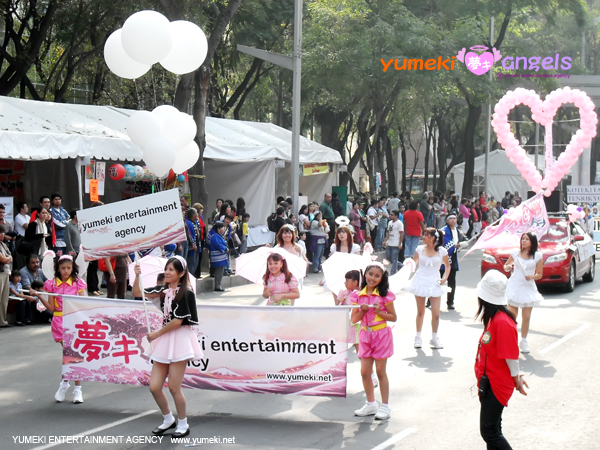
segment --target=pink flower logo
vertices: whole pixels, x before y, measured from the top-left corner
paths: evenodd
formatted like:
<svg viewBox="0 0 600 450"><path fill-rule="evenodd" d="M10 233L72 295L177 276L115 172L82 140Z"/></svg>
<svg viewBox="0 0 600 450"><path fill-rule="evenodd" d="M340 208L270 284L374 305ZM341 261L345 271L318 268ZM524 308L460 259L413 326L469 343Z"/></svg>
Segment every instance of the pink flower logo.
<svg viewBox="0 0 600 450"><path fill-rule="evenodd" d="M476 75L481 75L487 73L492 68L494 63L500 60L502 56L498 50L494 48L492 48L493 53L486 51L489 47L481 46L474 46L469 48L474 51L465 54L466 49L464 47L457 55L457 59L465 64L470 71ZM479 52L483 51L485 52L479 55L475 51Z"/></svg>

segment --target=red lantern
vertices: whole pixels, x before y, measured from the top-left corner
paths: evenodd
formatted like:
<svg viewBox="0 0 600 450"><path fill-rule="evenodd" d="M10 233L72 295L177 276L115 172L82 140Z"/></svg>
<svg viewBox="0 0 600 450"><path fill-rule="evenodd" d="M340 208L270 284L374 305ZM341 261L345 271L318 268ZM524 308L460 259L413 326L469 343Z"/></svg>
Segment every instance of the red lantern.
<svg viewBox="0 0 600 450"><path fill-rule="evenodd" d="M122 164L113 164L108 170L108 174L110 178L116 180L120 180L124 178L126 174L126 171Z"/></svg>

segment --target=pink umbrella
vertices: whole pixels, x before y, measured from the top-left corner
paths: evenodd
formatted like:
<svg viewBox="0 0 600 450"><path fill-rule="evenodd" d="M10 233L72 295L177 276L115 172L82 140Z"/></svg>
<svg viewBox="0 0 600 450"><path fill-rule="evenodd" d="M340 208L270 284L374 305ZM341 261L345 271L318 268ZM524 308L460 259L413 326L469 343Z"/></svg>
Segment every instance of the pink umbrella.
<svg viewBox="0 0 600 450"><path fill-rule="evenodd" d="M304 259L294 255L281 248L277 248L261 247L254 251L243 254L236 259L236 274L256 284L262 284L267 268L267 259L270 254L277 253L283 256L287 262L288 270L300 281L306 274L306 263Z"/></svg>
<svg viewBox="0 0 600 450"><path fill-rule="evenodd" d="M142 282L145 289L152 287L157 285L157 276L162 273L164 273L164 268L169 258L164 258L148 255L139 260L141 271ZM132 285L135 279L135 274L134 270L136 263L134 262L128 266L129 278L129 284ZM194 293L196 293L196 278L189 274L188 275L189 283Z"/></svg>
<svg viewBox="0 0 600 450"><path fill-rule="evenodd" d="M336 252L323 263L323 272L327 287L331 291L336 295L344 288L345 279L345 275L348 271L355 270L363 270L372 262L370 255L361 255L338 252Z"/></svg>

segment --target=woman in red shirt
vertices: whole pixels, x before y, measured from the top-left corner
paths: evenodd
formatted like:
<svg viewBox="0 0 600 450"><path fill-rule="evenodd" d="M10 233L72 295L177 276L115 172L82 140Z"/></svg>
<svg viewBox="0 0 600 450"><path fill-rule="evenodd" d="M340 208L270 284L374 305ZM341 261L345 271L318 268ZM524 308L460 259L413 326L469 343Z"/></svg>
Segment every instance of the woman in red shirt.
<svg viewBox="0 0 600 450"><path fill-rule="evenodd" d="M479 346L475 366L481 408L480 413L480 433L489 448L510 450L511 447L503 435L501 427L501 416L515 388L523 395L527 395L525 389L528 385L519 373L519 357L518 336L515 316L507 307L507 300L505 294L508 278L497 270L489 270L478 285L476 292L478 296L479 308L475 318L480 317L484 325L484 331L479 341Z"/></svg>

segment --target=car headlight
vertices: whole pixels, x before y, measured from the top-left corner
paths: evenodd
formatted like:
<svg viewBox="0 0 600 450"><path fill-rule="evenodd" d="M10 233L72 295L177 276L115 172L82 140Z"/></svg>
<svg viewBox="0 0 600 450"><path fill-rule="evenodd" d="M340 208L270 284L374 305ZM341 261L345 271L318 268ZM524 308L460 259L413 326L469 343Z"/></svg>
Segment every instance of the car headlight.
<svg viewBox="0 0 600 450"><path fill-rule="evenodd" d="M482 256L482 260L487 263L492 264L496 264L497 262L495 258L492 255L484 253Z"/></svg>
<svg viewBox="0 0 600 450"><path fill-rule="evenodd" d="M551 256L547 258L544 264L547 264L554 263L566 260L568 257L568 253L559 253L561 254L556 254Z"/></svg>

